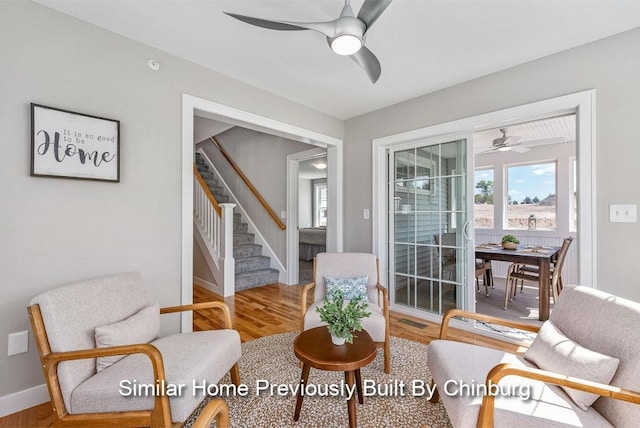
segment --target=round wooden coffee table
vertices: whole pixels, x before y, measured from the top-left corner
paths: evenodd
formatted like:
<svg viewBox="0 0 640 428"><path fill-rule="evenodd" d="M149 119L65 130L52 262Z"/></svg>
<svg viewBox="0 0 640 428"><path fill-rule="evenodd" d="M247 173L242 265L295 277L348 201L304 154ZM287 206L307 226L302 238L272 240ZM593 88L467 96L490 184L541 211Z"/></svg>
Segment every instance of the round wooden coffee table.
<svg viewBox="0 0 640 428"><path fill-rule="evenodd" d="M294 341L294 352L303 364L301 379L301 385L306 385L311 367L322 370L335 371L344 371L346 384L352 389L355 382L359 404L363 404L362 384L360 372L360 368L372 362L376 356L376 346L366 331L357 332L352 344L347 343L339 346L332 344L330 333L325 325L304 331ZM347 401L350 428L356 428L355 393ZM301 387L298 394L294 416L294 421L298 421L304 395Z"/></svg>

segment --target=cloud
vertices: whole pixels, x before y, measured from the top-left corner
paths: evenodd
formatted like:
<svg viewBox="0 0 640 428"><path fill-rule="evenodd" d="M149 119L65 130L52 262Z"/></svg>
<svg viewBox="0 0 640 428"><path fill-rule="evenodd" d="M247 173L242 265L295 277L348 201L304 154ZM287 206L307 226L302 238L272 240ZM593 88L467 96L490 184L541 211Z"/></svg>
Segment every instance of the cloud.
<svg viewBox="0 0 640 428"><path fill-rule="evenodd" d="M538 176L549 173L555 173L555 163L549 163L551 164L537 165L533 166L532 168L532 172L533 174Z"/></svg>
<svg viewBox="0 0 640 428"><path fill-rule="evenodd" d="M523 183L526 181L522 179L518 179L513 181L515 182L513 183Z"/></svg>
<svg viewBox="0 0 640 428"><path fill-rule="evenodd" d="M509 190L509 195L512 196L518 196L523 195L523 193L519 191L515 190Z"/></svg>

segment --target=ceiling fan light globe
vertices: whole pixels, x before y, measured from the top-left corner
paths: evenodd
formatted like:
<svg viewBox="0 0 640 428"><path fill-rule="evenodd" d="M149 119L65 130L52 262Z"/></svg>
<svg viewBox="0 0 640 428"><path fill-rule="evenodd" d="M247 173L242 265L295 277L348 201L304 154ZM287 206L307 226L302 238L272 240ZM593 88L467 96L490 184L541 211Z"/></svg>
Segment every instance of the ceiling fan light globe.
<svg viewBox="0 0 640 428"><path fill-rule="evenodd" d="M327 168L327 164L326 161L322 160L318 160L318 161L312 163L312 167L313 166L317 169L325 169Z"/></svg>
<svg viewBox="0 0 640 428"><path fill-rule="evenodd" d="M503 152L510 151L511 149L511 147L509 146L504 146L500 147L496 150Z"/></svg>
<svg viewBox="0 0 640 428"><path fill-rule="evenodd" d="M356 36L348 34L344 34L336 37L331 41L331 49L337 54L346 56L354 54L361 49L363 44L361 39Z"/></svg>

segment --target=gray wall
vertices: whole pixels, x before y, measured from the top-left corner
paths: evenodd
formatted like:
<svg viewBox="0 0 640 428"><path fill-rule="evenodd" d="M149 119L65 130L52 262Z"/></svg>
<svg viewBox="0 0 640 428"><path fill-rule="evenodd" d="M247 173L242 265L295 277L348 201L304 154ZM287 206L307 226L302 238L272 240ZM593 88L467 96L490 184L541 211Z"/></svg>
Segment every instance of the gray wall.
<svg viewBox="0 0 640 428"><path fill-rule="evenodd" d="M298 205L299 203L298 216L298 228L307 228L313 226L313 194L312 179L299 178L299 182Z"/></svg>
<svg viewBox="0 0 640 428"><path fill-rule="evenodd" d="M207 263L204 255L199 245L194 240L193 247L193 277L199 279L206 281L210 283L216 284L216 281Z"/></svg>
<svg viewBox="0 0 640 428"><path fill-rule="evenodd" d="M640 180L640 169L637 165L640 154L640 143L635 124L640 110L637 97L640 92L640 28L631 31L461 84L346 121L345 150L345 183L344 212L345 224L345 250L372 251L372 224L361 216L362 208L371 208L371 181L361 177L371 177L373 139L428 126L594 88L597 90L596 153L598 288L640 301L640 286L638 286L635 255L640 237L640 223L608 223L608 206L612 203L640 203L636 185Z"/></svg>
<svg viewBox="0 0 640 428"><path fill-rule="evenodd" d="M286 158L288 154L304 151L316 147L295 141L239 127L235 127L216 136L221 145L281 220L286 223L286 219L281 218L281 212L286 210ZM283 265L286 263L286 233L274 221L246 185L211 141L200 143L198 147L202 147L238 200Z"/></svg>
<svg viewBox="0 0 640 428"><path fill-rule="evenodd" d="M31 2L0 2L0 125L4 153L0 157L0 240L2 248L0 263L2 298L0 304L0 397L38 385L44 382L33 340L28 353L7 357L7 333L29 329L26 307L32 297L48 289L77 280L129 270L141 271L154 299L164 306L180 303L181 257L181 95L186 93L326 134L342 139L344 122L91 25ZM30 102L121 120L121 183L115 183L30 177ZM147 65L148 58L155 58L162 64L159 72L152 72ZM170 316L164 331L178 330L177 316Z"/></svg>

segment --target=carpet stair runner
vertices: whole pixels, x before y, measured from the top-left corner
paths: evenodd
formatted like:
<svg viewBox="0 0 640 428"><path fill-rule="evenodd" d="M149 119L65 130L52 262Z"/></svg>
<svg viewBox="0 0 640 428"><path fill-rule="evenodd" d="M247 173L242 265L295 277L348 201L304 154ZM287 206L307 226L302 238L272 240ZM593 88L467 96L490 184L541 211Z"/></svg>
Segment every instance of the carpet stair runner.
<svg viewBox="0 0 640 428"><path fill-rule="evenodd" d="M236 291L279 282L279 271L270 267L271 262L270 257L262 255L262 246L255 243L255 235L248 232L248 223L242 222L241 213L234 213L233 224L233 254L235 261L235 287ZM196 167L218 203L225 203L230 201L230 197L226 194L224 189L201 155L196 153Z"/></svg>

